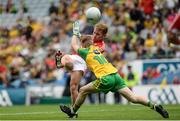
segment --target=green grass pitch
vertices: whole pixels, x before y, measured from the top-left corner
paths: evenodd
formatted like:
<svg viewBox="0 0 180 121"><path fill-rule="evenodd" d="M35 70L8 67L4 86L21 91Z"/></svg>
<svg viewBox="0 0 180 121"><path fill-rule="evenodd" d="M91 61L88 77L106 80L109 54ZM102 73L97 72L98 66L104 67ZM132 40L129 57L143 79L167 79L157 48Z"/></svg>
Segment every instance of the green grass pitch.
<svg viewBox="0 0 180 121"><path fill-rule="evenodd" d="M146 107L139 105L83 105L79 111L78 113L79 115L77 119L80 120L161 120L163 119L159 114L152 110ZM4 107L0 107L0 120L69 120L69 118L63 113L59 110L59 106L57 105L33 105L31 106L22 106ZM170 118L167 120L180 120L180 105L164 105L164 106L167 110L169 112Z"/></svg>

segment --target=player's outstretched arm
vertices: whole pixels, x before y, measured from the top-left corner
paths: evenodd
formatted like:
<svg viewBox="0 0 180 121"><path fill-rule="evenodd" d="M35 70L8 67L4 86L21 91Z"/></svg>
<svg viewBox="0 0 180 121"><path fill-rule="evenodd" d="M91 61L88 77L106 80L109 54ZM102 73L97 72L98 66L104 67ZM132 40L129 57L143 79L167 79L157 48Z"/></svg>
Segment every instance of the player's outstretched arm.
<svg viewBox="0 0 180 121"><path fill-rule="evenodd" d="M79 42L79 38L75 35L73 35L72 38L71 45L75 52L76 51L77 53L77 51L80 47Z"/></svg>
<svg viewBox="0 0 180 121"><path fill-rule="evenodd" d="M79 47L80 49L79 41L80 35L81 37L80 30L80 26L79 21L75 21L73 24L73 34L72 38L71 45L75 52L76 50L76 53Z"/></svg>
<svg viewBox="0 0 180 121"><path fill-rule="evenodd" d="M73 25L73 35L77 35L75 36L79 37L81 36L80 29L80 24L78 20L74 22Z"/></svg>

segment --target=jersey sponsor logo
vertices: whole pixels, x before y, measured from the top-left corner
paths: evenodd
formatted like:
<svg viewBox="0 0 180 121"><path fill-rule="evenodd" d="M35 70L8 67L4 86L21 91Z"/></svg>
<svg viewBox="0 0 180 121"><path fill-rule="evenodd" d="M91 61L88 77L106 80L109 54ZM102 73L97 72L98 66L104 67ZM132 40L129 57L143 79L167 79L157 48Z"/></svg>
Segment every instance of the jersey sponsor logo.
<svg viewBox="0 0 180 121"><path fill-rule="evenodd" d="M165 88L161 89L155 88L151 88L148 93L148 97L151 101L164 104L178 104L178 101L175 93L173 89L171 88Z"/></svg>

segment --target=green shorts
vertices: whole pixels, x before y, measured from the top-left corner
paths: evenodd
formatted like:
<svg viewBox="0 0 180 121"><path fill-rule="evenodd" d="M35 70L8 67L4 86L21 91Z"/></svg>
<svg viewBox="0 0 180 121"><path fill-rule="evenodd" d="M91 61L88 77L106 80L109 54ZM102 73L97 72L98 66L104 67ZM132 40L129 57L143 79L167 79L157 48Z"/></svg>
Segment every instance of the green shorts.
<svg viewBox="0 0 180 121"><path fill-rule="evenodd" d="M120 89L124 88L125 87L126 87L125 81L122 79L118 73L114 73L106 76L103 76L103 77L92 82L94 87L98 90L102 92L107 93L110 91L114 92L119 90Z"/></svg>

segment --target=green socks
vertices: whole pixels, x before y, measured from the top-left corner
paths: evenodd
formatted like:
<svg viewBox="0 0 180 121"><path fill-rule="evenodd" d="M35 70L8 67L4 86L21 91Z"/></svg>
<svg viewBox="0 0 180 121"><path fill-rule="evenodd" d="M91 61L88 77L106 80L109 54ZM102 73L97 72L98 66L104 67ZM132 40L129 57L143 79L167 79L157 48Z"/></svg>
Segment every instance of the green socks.
<svg viewBox="0 0 180 121"><path fill-rule="evenodd" d="M74 112L78 112L76 111L81 107L77 105L74 105L72 109L73 109Z"/></svg>

